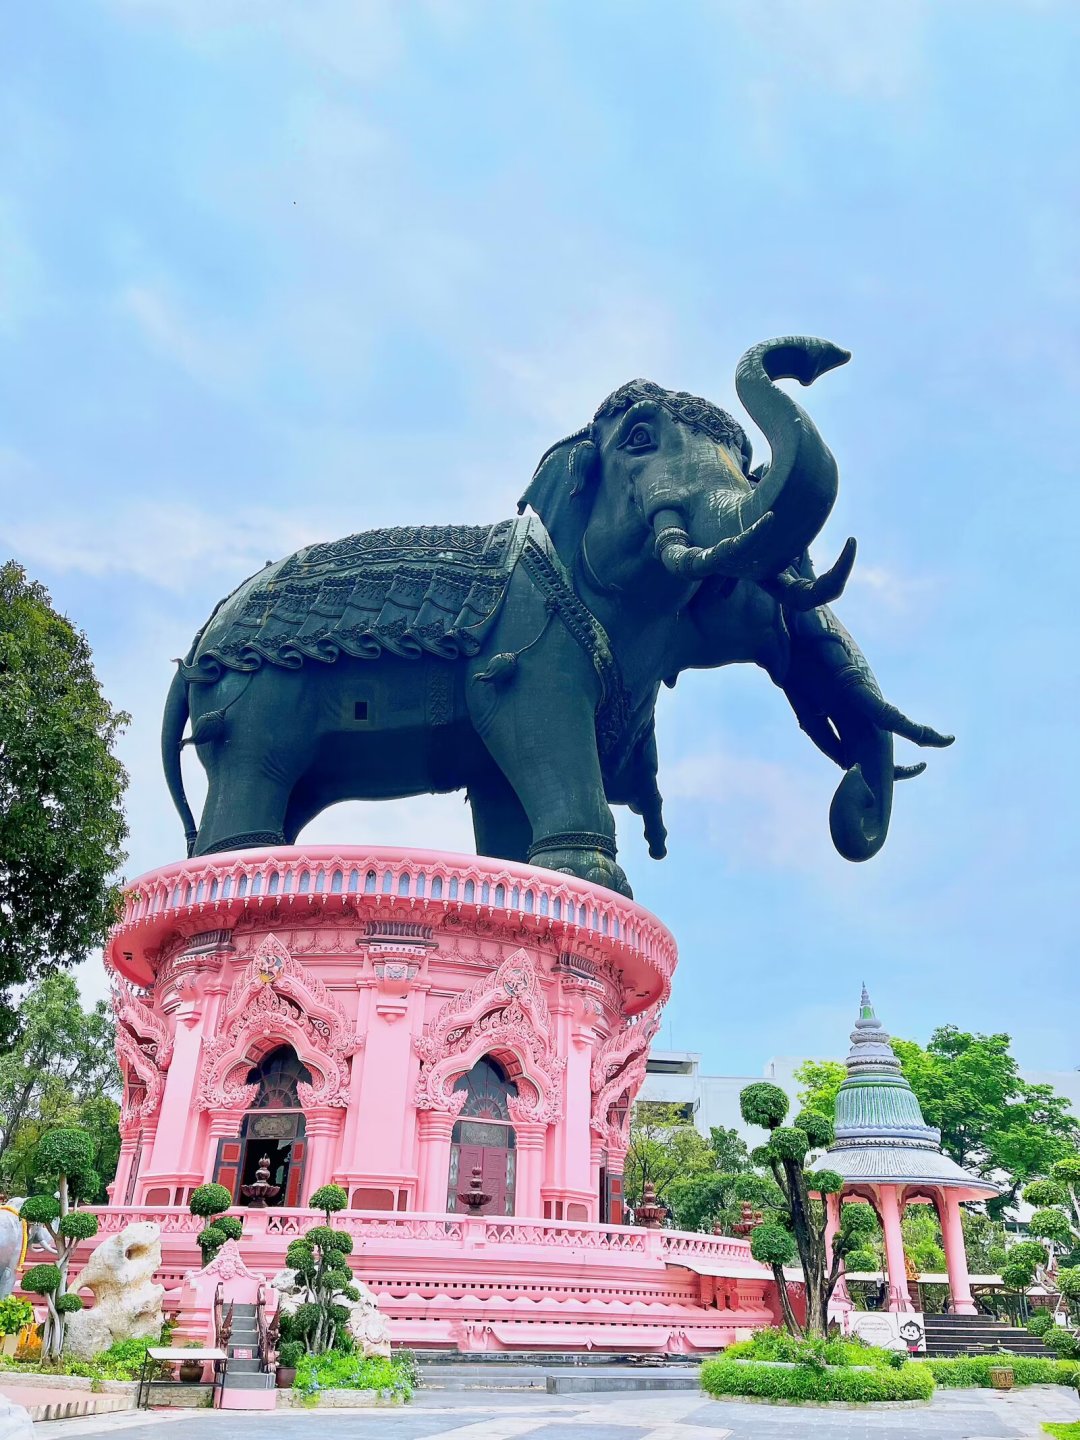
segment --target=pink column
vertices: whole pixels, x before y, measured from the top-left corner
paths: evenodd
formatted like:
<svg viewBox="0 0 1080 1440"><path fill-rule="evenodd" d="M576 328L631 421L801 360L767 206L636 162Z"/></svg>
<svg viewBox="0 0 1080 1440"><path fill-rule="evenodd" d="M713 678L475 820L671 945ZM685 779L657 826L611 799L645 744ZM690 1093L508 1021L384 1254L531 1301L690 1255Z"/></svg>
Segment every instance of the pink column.
<svg viewBox="0 0 1080 1440"><path fill-rule="evenodd" d="M420 1111L419 1116L419 1208L424 1212L440 1214L446 1213L452 1131L456 1116L440 1111Z"/></svg>
<svg viewBox="0 0 1080 1440"><path fill-rule="evenodd" d="M514 1209L515 1216L527 1218L543 1218L543 1208L541 1192L547 1125L536 1121L514 1121L517 1153L517 1170Z"/></svg>
<svg viewBox="0 0 1080 1440"><path fill-rule="evenodd" d="M977 1311L971 1292L959 1200L953 1191L945 1190L939 1194L938 1209L941 1222L953 1313L957 1314L974 1315Z"/></svg>
<svg viewBox="0 0 1080 1440"><path fill-rule="evenodd" d="M311 1193L334 1179L337 1140L340 1133L343 1113L340 1109L324 1106L306 1109L304 1113L307 1153L303 1184L303 1194L299 1203L305 1206Z"/></svg>
<svg viewBox="0 0 1080 1440"><path fill-rule="evenodd" d="M891 1185L882 1185L879 1189L879 1204L884 1233L889 1287L889 1311L910 1311L912 1307L908 1290L897 1188Z"/></svg>
<svg viewBox="0 0 1080 1440"><path fill-rule="evenodd" d="M194 1102L202 1040L202 1003L200 998L184 1001L177 1006L173 1054L166 1076L151 1159L144 1171L144 1178L161 1177L174 1178L185 1171L184 1141L196 1121Z"/></svg>

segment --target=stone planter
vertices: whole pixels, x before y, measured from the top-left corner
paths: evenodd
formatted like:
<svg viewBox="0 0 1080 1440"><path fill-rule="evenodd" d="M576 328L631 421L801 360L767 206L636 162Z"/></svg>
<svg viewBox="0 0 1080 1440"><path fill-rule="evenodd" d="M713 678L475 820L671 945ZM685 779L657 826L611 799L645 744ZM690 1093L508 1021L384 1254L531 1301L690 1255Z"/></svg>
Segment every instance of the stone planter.
<svg viewBox="0 0 1080 1440"><path fill-rule="evenodd" d="M1014 1383L1014 1369L1010 1366L997 1366L989 1368L989 1376L991 1387L996 1390L1012 1390Z"/></svg>
<svg viewBox="0 0 1080 1440"><path fill-rule="evenodd" d="M283 1390L290 1390L294 1384L296 1372L295 1367L287 1367L278 1365L276 1376L276 1380L277 1388Z"/></svg>

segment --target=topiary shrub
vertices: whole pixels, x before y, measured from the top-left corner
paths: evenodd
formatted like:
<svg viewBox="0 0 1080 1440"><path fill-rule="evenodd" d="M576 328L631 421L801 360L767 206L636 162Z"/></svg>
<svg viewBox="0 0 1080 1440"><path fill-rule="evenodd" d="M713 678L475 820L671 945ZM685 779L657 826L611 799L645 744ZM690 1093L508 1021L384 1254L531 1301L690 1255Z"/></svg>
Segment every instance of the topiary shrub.
<svg viewBox="0 0 1080 1440"><path fill-rule="evenodd" d="M1059 1360L1080 1360L1080 1338L1071 1330L1054 1325L1044 1336L1044 1343L1054 1354Z"/></svg>
<svg viewBox="0 0 1080 1440"><path fill-rule="evenodd" d="M771 1130L780 1125L788 1113L789 1105L788 1097L781 1088L769 1082L762 1081L746 1086L740 1094L740 1108L743 1120L747 1123Z"/></svg>
<svg viewBox="0 0 1080 1440"><path fill-rule="evenodd" d="M238 1241L242 1236L242 1219L224 1214L233 1205L233 1196L225 1186L215 1183L209 1183L198 1187L193 1191L189 1201L189 1211L198 1217L210 1219L210 1223L196 1236L202 1255L204 1267L209 1265L224 1243L228 1240Z"/></svg>
<svg viewBox="0 0 1080 1440"><path fill-rule="evenodd" d="M812 1110L804 1109L798 1114L793 1123L794 1127L803 1131L807 1135L811 1149L823 1149L832 1144L835 1137L834 1125L826 1116Z"/></svg>
<svg viewBox="0 0 1080 1440"><path fill-rule="evenodd" d="M321 1210L326 1217L327 1225L332 1214L347 1208L348 1198L346 1191L341 1187L335 1184L327 1184L315 1190L309 1198L309 1205L312 1209Z"/></svg>
<svg viewBox="0 0 1080 1440"><path fill-rule="evenodd" d="M234 1197L225 1186L215 1183L208 1183L198 1187L193 1191L189 1201L189 1209L192 1214L204 1218L223 1213L232 1207Z"/></svg>
<svg viewBox="0 0 1080 1440"><path fill-rule="evenodd" d="M769 1149L773 1157L782 1161L790 1161L801 1165L810 1147L809 1141L805 1132L795 1126L780 1126L773 1130L769 1143Z"/></svg>
<svg viewBox="0 0 1080 1440"><path fill-rule="evenodd" d="M38 1142L33 1159L35 1173L56 1188L56 1194L44 1193L28 1197L21 1206L20 1215L26 1223L39 1225L49 1233L56 1250L56 1264L32 1267L26 1275L36 1275L42 1287L33 1291L44 1296L47 1306L47 1316L42 1339L42 1359L54 1362L59 1359L63 1347L66 1315L82 1307L82 1301L66 1295L68 1267L72 1255L79 1242L92 1238L98 1231L98 1217L73 1207L73 1198L80 1193L87 1193L97 1181L95 1176L89 1186L85 1178L92 1173L92 1140L86 1131L73 1127L62 1127L45 1133Z"/></svg>

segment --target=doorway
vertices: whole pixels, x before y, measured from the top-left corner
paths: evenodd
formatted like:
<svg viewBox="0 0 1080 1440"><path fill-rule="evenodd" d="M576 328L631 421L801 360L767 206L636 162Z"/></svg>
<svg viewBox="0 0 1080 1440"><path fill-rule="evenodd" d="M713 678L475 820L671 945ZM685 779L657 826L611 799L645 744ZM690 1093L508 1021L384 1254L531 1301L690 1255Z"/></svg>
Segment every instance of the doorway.
<svg viewBox="0 0 1080 1440"><path fill-rule="evenodd" d="M472 1213L497 1216L514 1215L516 1172L516 1135L510 1119L508 1100L518 1092L500 1065L490 1057L483 1057L454 1087L456 1091L465 1090L466 1098L452 1133L447 1209L449 1213ZM460 1198L474 1179L480 1180L479 1190L488 1197L481 1207L468 1206Z"/></svg>

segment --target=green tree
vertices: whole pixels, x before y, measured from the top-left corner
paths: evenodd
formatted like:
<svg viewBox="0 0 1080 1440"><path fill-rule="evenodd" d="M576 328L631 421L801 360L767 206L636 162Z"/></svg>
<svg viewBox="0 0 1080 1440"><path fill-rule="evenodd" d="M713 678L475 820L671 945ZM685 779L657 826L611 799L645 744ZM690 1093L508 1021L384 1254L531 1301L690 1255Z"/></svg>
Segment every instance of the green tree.
<svg viewBox="0 0 1080 1440"><path fill-rule="evenodd" d="M347 1258L353 1249L352 1237L331 1225L331 1216L347 1206L347 1194L340 1186L329 1184L321 1187L309 1197L309 1206L323 1212L326 1223L310 1228L303 1237L290 1243L286 1253L286 1264L296 1272L296 1282L303 1298L295 1314L289 1317L289 1338L303 1342L308 1353L319 1355L331 1349L349 1345L348 1325L349 1309L340 1302L340 1297L353 1301L360 1299Z"/></svg>
<svg viewBox="0 0 1080 1440"><path fill-rule="evenodd" d="M118 911L119 892L114 878L124 858L122 846L127 832L121 805L128 778L112 749L129 716L112 708L101 693L85 636L52 608L48 592L12 561L0 566L0 1042L15 1029L16 1014L10 998L11 987L35 980L87 955L103 942Z"/></svg>
<svg viewBox="0 0 1080 1440"><path fill-rule="evenodd" d="M1013 1206L1024 1182L1048 1173L1054 1163L1072 1152L1080 1138L1080 1125L1066 1098L1055 1094L1049 1086L1028 1084L1022 1080L1006 1034L983 1035L965 1032L952 1025L935 1029L925 1050L911 1041L894 1041L894 1048L922 1108L926 1122L941 1129L943 1149L959 1163L986 1176L1005 1174L1010 1181L1001 1197L988 1203L988 1210L997 1216Z"/></svg>
<svg viewBox="0 0 1080 1440"><path fill-rule="evenodd" d="M1048 1177L1028 1184L1022 1192L1024 1201L1036 1208L1027 1225L1028 1233L1046 1242L1049 1259L1056 1253L1070 1260L1080 1249L1080 1155L1072 1155L1059 1160L1052 1166Z"/></svg>
<svg viewBox="0 0 1080 1440"><path fill-rule="evenodd" d="M39 1224L49 1232L56 1250L56 1262L31 1267L23 1276L23 1289L43 1296L47 1304L47 1317L42 1344L42 1358L52 1361L59 1359L63 1346L66 1315L82 1308L82 1299L66 1290L70 1257L79 1242L93 1237L98 1231L98 1217L75 1208L79 1197L97 1182L92 1170L93 1148L90 1136L78 1128L63 1128L50 1131L37 1145L36 1168L39 1175L55 1192L32 1195L23 1202L20 1213L26 1224Z"/></svg>
<svg viewBox="0 0 1080 1440"><path fill-rule="evenodd" d="M829 1060L823 1061L808 1060L795 1070L794 1077L799 1084L805 1087L798 1095L798 1100L804 1108L818 1112L833 1121L837 1094L847 1075L846 1067L841 1062Z"/></svg>
<svg viewBox="0 0 1080 1440"><path fill-rule="evenodd" d="M11 1193L28 1193L36 1180L35 1157L41 1137L54 1128L78 1126L91 1135L92 1166L99 1177L98 1191L83 1198L95 1201L105 1200L104 1187L114 1176L119 1151L118 1108L113 1097L119 1093L120 1079L114 1053L114 1024L104 1001L84 1011L73 976L64 973L47 976L32 987L23 1000L11 1048L0 1057L0 1183Z"/></svg>
<svg viewBox="0 0 1080 1440"><path fill-rule="evenodd" d="M790 1126L784 1124L790 1104L782 1089L765 1081L746 1086L739 1099L743 1119L770 1132L768 1142L753 1154L769 1167L783 1205L778 1217L769 1216L751 1233L751 1253L772 1269L786 1325L793 1334L826 1335L828 1303L840 1275L845 1255L863 1249L877 1225L867 1205L850 1203L841 1207L839 1232L827 1246L825 1197L841 1194L843 1177L827 1169L815 1170L807 1163L812 1153L828 1146L833 1138L832 1121L818 1111L803 1109ZM806 1302L805 1329L796 1321L783 1269L797 1261L803 1273Z"/></svg>
<svg viewBox="0 0 1080 1440"><path fill-rule="evenodd" d="M652 1185L657 1198L674 1210L674 1192L677 1188L685 1200L687 1182L703 1181L715 1171L715 1154L710 1144L687 1119L681 1107L671 1104L638 1101L632 1113L629 1143L624 1170L624 1193L627 1204L633 1209L640 1203L646 1185Z"/></svg>

